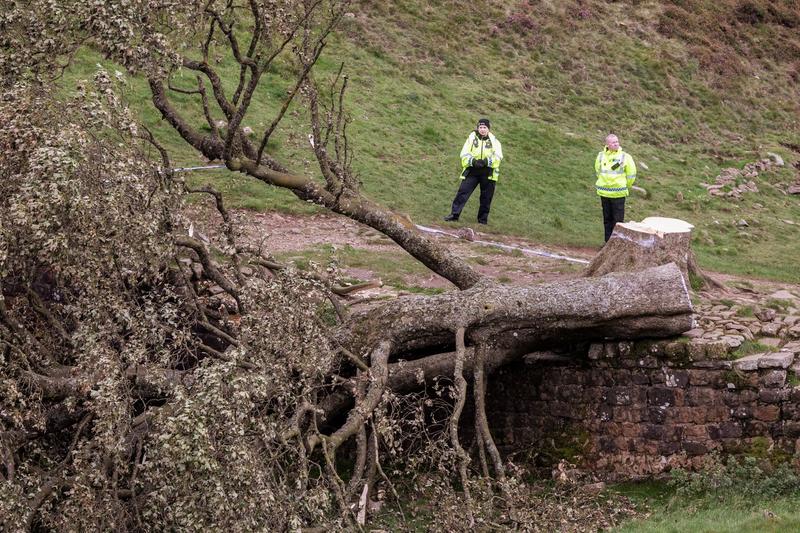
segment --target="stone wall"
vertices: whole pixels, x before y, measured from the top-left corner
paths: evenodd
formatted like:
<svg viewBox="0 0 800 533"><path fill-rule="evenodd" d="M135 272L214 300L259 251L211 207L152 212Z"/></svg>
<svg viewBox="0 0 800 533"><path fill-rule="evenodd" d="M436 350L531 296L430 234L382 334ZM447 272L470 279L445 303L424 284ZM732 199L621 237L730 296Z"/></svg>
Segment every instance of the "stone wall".
<svg viewBox="0 0 800 533"><path fill-rule="evenodd" d="M544 463L564 458L609 478L647 477L677 467L698 468L712 451L787 456L800 452L800 373L800 341L783 340L773 351L737 358L729 339L714 341L684 338L677 341L595 344L564 356L551 353L531 354L524 361L500 370L492 376L487 393L487 410L497 444L504 452Z"/></svg>

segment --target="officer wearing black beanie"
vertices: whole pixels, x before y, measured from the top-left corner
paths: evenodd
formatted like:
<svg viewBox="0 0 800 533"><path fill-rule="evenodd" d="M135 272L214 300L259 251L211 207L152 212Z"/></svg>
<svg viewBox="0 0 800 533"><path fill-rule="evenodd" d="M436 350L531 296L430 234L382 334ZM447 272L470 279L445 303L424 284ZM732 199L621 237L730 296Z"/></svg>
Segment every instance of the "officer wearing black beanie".
<svg viewBox="0 0 800 533"><path fill-rule="evenodd" d="M503 156L500 142L490 131L491 124L488 118L480 118L474 131L470 133L461 151L461 158L462 172L460 176L462 180L451 207L451 213L444 218L445 221L457 221L465 204L476 187L480 185L480 204L477 218L479 223L488 225L488 217L496 183L499 175L499 166Z"/></svg>

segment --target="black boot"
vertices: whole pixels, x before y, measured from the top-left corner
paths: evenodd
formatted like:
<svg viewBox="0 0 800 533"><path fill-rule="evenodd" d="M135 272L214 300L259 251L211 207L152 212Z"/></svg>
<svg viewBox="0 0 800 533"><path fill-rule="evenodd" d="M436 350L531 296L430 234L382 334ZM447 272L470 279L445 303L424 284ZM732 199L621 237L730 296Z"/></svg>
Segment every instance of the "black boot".
<svg viewBox="0 0 800 533"><path fill-rule="evenodd" d="M448 222L453 221L458 221L459 219L459 215L456 215L451 213L443 218L443 220Z"/></svg>

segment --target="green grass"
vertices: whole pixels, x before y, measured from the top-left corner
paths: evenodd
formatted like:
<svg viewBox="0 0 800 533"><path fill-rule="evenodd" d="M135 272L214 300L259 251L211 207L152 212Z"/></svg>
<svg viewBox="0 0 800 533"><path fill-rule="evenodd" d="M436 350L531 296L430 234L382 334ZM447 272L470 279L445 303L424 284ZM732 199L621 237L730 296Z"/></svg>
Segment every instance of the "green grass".
<svg viewBox="0 0 800 533"><path fill-rule="evenodd" d="M772 448L765 440L755 444L744 458L724 460L718 457L704 470L699 472L673 471L670 482L651 481L644 483L630 483L617 485L611 489L629 497L640 511L648 511L647 517L630 521L614 531L621 532L760 532L797 531L800 527L800 480L795 469L786 462L792 456Z"/></svg>
<svg viewBox="0 0 800 533"><path fill-rule="evenodd" d="M775 350L775 348L758 342L754 340L745 340L737 349L729 354L729 359L738 359L752 354L768 352Z"/></svg>
<svg viewBox="0 0 800 533"><path fill-rule="evenodd" d="M649 197L630 197L625 218L637 220L654 215L683 218L696 226L693 245L703 268L735 274L800 282L800 249L796 245L796 229L782 220L800 221L800 200L775 188L798 177L791 165L757 177L759 192L737 201L709 197L699 182L711 182L724 166L740 167L773 151L792 164L800 155L786 146L799 144L797 66L785 59L800 50L800 40L789 26L798 9L786 8L754 23L739 21L734 0L662 3L651 2L609 3L596 0L553 2L489 2L482 6L480 25L468 16L472 4L459 0L437 7L414 0L393 1L391 10L379 2L365 0L330 41L315 77L323 81L344 63L350 82L346 101L352 121L347 136L355 151L354 167L367 195L423 224L435 223L447 212L458 184L458 151L478 116L489 116L506 153L488 227L492 232L525 237L542 243L599 247L602 243L601 208L593 190L593 161L607 131L619 132L623 146L640 164L638 184L649 190ZM308 212L315 210L287 193L236 174L223 171L187 175L191 183L211 182L226 193L230 206L262 211L272 209ZM299 174L318 175L306 138L303 103L297 103L286 116L285 127L270 140L269 152ZM145 81L131 77L125 94L142 119L172 153L175 165L203 164L153 111ZM266 77L243 124L259 131L270 122L289 83L287 65L279 64ZM89 50L79 56L64 80L65 87L92 74L96 63L114 67ZM179 95L175 104L200 123L201 112L192 97ZM230 91L238 77L231 60L218 63ZM461 220L472 221L477 210L477 194L473 194ZM182 71L176 82L188 88L194 76ZM736 220L747 219L748 228L737 228Z"/></svg>
<svg viewBox="0 0 800 533"><path fill-rule="evenodd" d="M653 507L653 514L649 519L630 522L612 531L619 533L650 533L756 533L773 532L778 533L800 530L800 496L796 496L761 502L750 502L756 505L733 501L720 501L711 506L699 508L688 502L678 505L666 506L662 508Z"/></svg>
<svg viewBox="0 0 800 533"><path fill-rule="evenodd" d="M360 268L370 270L386 284L401 290L422 294L440 294L445 289L419 287L409 283L408 276L429 276L430 272L420 263L407 254L401 255L395 252L384 252L359 249L346 245L341 247L329 245L318 245L302 251L295 251L276 254L276 258L282 261L294 263L300 270L308 270L312 261L320 265L326 265L332 263L353 268Z"/></svg>

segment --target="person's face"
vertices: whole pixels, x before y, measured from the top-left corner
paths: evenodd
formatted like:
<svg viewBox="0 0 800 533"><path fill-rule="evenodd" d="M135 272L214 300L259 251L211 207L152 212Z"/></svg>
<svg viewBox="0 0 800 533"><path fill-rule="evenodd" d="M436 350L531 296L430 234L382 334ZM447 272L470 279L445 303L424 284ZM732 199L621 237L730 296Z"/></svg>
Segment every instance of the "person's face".
<svg viewBox="0 0 800 533"><path fill-rule="evenodd" d="M605 142L609 150L614 151L618 150L620 147L619 141L616 135L610 135L606 137Z"/></svg>
<svg viewBox="0 0 800 533"><path fill-rule="evenodd" d="M480 124L477 128L478 133L482 136L486 136L487 135L489 131L489 127L484 124Z"/></svg>

